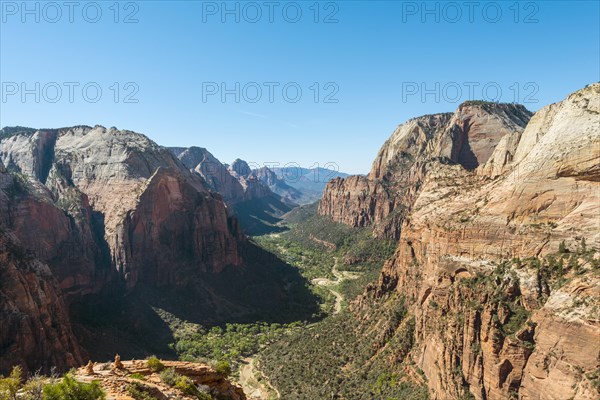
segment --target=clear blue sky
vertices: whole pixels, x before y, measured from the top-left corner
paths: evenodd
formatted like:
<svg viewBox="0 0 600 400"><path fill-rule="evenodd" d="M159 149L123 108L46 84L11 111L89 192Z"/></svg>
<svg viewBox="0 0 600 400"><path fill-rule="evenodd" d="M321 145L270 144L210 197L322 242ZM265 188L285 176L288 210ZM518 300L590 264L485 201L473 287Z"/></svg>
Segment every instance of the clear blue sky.
<svg viewBox="0 0 600 400"><path fill-rule="evenodd" d="M474 98L483 98L482 87L488 83L487 98L494 98L497 86L502 90L501 102L518 100L534 111L600 78L600 11L597 1L485 2L478 2L476 9L468 9L463 2L427 2L430 13L423 9L423 2L320 2L317 24L313 2L297 2L303 14L295 24L296 7L288 2L275 2L272 22L265 2L239 3L239 23L235 14L222 15L223 2L177 1L120 2L118 17L112 1L99 2L102 15L96 24L96 6L81 1L72 11L62 5L59 13L46 3L29 3L32 14L25 13L20 2L2 1L0 37L1 126L61 127L80 124L114 126L143 133L160 144L171 146L203 146L225 163L239 157L251 162L295 162L304 166L336 162L344 172L366 173L377 151L397 125L416 115L454 110L461 101L469 99L468 82L475 82ZM240 82L240 103L229 93L223 103L219 95L208 95L207 89L215 89L202 82L224 83L232 90ZM297 103L284 100L282 86L295 81L304 93ZM89 102L96 96L94 86L88 87L88 101L83 97L82 86L94 81L103 91L98 103ZM21 98L22 82L35 92L36 81L40 83L38 104L33 93ZM439 102L433 93L421 98L421 83L434 92L439 81ZM262 87L262 97L255 102L257 90L251 83L242 94L242 87L252 81ZM125 95L137 89L137 103L124 103ZM337 88L336 103L325 103L324 96ZM277 82L272 103L265 82ZM69 102L68 81L78 83ZM319 98L315 104L313 82L319 82ZM55 83L62 88L62 97L57 99ZM290 101L296 96L293 86L287 93ZM261 8L261 17L256 17L256 4ZM120 89L115 103L115 81ZM127 16L138 23L123 23ZM236 2L228 2L228 7L235 10ZM323 23L326 17L337 22Z"/></svg>

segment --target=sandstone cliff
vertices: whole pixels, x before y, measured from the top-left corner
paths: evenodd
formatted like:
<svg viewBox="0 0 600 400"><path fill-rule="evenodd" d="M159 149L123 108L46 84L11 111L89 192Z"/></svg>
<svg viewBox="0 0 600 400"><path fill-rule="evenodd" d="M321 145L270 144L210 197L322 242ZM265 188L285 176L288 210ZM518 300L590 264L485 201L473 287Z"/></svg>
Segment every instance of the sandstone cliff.
<svg viewBox="0 0 600 400"><path fill-rule="evenodd" d="M234 204L245 199L244 189L239 181L231 174L227 168L206 149L197 147L192 147L188 148L169 148L181 161L186 167L204 178L204 179L212 190L222 195L225 201L230 204Z"/></svg>
<svg viewBox="0 0 600 400"><path fill-rule="evenodd" d="M286 202L293 205L302 203L305 197L305 193L287 184L284 178L280 177L278 174L267 167L264 167L254 170L254 173L259 180L270 188L272 192L280 196Z"/></svg>
<svg viewBox="0 0 600 400"><path fill-rule="evenodd" d="M69 304L105 291L107 296L124 295L142 282L146 287L186 286L197 273L217 274L227 267L238 268L242 266L241 247L245 240L235 218L230 215L220 196L211 192L201 177L191 173L170 153L140 134L97 126L51 130L11 129L2 131L0 145L0 228L2 232L2 279L0 286L2 293L2 362L0 369L8 370L10 365L19 363L30 369L57 367L65 369L81 364L84 356L71 330Z"/></svg>
<svg viewBox="0 0 600 400"><path fill-rule="evenodd" d="M314 312L316 301L297 272L247 240L233 211L198 172L192 171L170 151L159 146L143 135L114 128L79 126L55 130L37 130L25 128L8 128L0 131L0 229L13 237L21 250L15 258L24 262L9 264L6 282L28 281L13 288L0 284L1 293L10 293L12 297L2 299L1 308L11 310L2 321L1 369L18 362L32 369L53 365L63 370L86 360L87 356L104 357L117 349L128 356L145 356L150 352L173 356L171 332L154 310L157 306L179 313L182 317L208 324L228 322L247 322L250 318L301 319ZM253 217L264 218L253 209L247 213ZM42 333L29 336L29 331L38 329ZM78 346L71 330L86 351ZM12 250L5 257L12 263Z"/></svg>
<svg viewBox="0 0 600 400"><path fill-rule="evenodd" d="M47 373L54 367L64 370L80 365L82 361L82 352L72 331L68 316L68 310L59 287L48 266L37 260L18 243L18 239L11 234L0 229L0 347L2 351L0 359L0 371L7 372L15 365L21 365L25 371L33 372L40 369Z"/></svg>
<svg viewBox="0 0 600 400"><path fill-rule="evenodd" d="M152 285L172 284L182 280L181 272L189 268L218 272L228 265L241 265L238 244L243 239L235 219L229 216L219 196L212 193L202 179L191 173L169 152L140 134L97 126L32 132L14 133L0 142L0 157L8 169L27 177L28 183L44 199L33 207L27 202L16 202L16 219L10 220L10 226L28 248L51 266L65 290L89 290L102 284L111 270L115 270L131 289L139 280Z"/></svg>
<svg viewBox="0 0 600 400"><path fill-rule="evenodd" d="M370 287L357 306L367 307L371 296L384 297L396 293L406 299L415 318L415 346L408 357L425 375L433 399L475 398L479 399L592 399L598 397L600 340L599 295L600 279L599 266L600 230L598 224L600 145L599 136L600 84L593 84L571 95L562 102L543 108L533 116L523 131L518 119L501 119L513 128L470 146L474 154L462 159L453 141L446 140L450 131L445 129L441 140L431 147L433 154L449 158L449 162L433 159L426 163L410 208L401 222L399 244L394 258L387 262L377 285ZM381 176L383 169L376 167L369 179Z"/></svg>
<svg viewBox="0 0 600 400"><path fill-rule="evenodd" d="M169 148L189 170L193 173L203 178L211 190L221 195L234 212L246 234L260 234L279 230L276 225L280 220L280 216L291 210L295 204L273 192L271 188L281 188L282 182L266 167L253 171L246 161L237 158L229 167L223 164L205 149L194 147L188 148Z"/></svg>
<svg viewBox="0 0 600 400"><path fill-rule="evenodd" d="M45 372L50 372L51 368L67 369L79 365L82 361L82 352L74 335L69 320L68 309L59 286L49 267L34 257L12 232L6 229L11 220L26 221L25 214L31 211L46 213L47 220L34 221L18 230L22 237L25 232L25 239L31 242L35 235L28 230L37 228L37 223L42 224L65 222L51 205L37 199L27 191L27 181L22 177L9 174L0 161L0 350L0 372L8 372L15 365L21 365L26 372L41 369ZM53 238L48 237L49 241L45 242L40 238L39 248L46 248L54 245ZM19 203L21 207L14 208L15 201Z"/></svg>
<svg viewBox="0 0 600 400"><path fill-rule="evenodd" d="M468 102L459 106L455 113L434 114L412 119L397 128L380 150L367 177L355 176L343 179L334 179L327 186L319 207L319 214L329 216L335 221L358 227L373 226L375 235L398 239L402 221L415 199L418 192L429 161L434 160L462 165L465 169L472 170L487 162L498 144L504 137L522 132L531 115L523 106L511 104L500 104L477 102Z"/></svg>
<svg viewBox="0 0 600 400"><path fill-rule="evenodd" d="M262 182L250 167L246 161L237 158L228 168L229 172L240 182L244 190L245 196L245 200L249 200L258 199L269 196L273 194L269 187Z"/></svg>

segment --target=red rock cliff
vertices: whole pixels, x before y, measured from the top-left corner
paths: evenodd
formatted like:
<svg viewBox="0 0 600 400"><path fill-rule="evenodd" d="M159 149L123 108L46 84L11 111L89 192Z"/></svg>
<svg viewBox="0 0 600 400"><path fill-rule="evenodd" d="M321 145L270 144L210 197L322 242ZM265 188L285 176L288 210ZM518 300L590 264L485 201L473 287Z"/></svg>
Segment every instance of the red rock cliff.
<svg viewBox="0 0 600 400"><path fill-rule="evenodd" d="M448 165L434 160L428 164L415 200L403 223L396 255L384 267L378 285L370 287L360 304L367 305L370 297L397 293L406 299L416 319L415 345L409 357L425 374L433 399L457 399L469 393L477 399L593 399L598 397L598 356L600 352L600 321L596 312L600 306L600 277L598 270L600 231L598 224L600 146L598 120L600 109L600 84L593 84L571 95L562 102L543 108L535 114L523 132L507 133L512 139L491 150L486 148L487 160L496 160L493 166L481 158L478 171L470 171L459 164ZM577 254L563 256L563 262L543 257L558 252L561 242Z"/></svg>
<svg viewBox="0 0 600 400"><path fill-rule="evenodd" d="M400 235L400 227L420 188L428 161L438 159L462 165L466 169L474 169L488 160L499 141L507 135L522 131L527 123L531 114L521 105L466 102L457 108L455 113L436 114L415 118L398 127L380 150L367 177L358 176L332 180L327 186L319 206L319 213L330 217L335 221L358 227L373 226L375 235L397 239Z"/></svg>

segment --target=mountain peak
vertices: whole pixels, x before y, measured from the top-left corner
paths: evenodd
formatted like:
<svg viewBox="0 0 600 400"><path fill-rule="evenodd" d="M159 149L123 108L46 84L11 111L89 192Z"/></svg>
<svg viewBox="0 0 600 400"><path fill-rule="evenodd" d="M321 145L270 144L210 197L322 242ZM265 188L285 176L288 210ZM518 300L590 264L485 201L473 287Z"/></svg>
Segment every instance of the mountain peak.
<svg viewBox="0 0 600 400"><path fill-rule="evenodd" d="M232 163L229 167L229 170L232 171L239 176L245 177L249 176L252 172L251 168L250 167L247 162L241 159L237 158Z"/></svg>

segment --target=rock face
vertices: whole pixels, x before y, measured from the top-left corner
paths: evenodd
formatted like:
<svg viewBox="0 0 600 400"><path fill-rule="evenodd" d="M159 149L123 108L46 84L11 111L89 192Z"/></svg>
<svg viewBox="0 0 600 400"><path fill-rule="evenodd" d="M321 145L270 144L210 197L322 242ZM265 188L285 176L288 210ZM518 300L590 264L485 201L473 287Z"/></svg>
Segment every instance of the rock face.
<svg viewBox="0 0 600 400"><path fill-rule="evenodd" d="M212 190L222 195L225 201L232 206L242 202L261 199L270 196L275 195L269 188L270 184L264 181L265 174L273 174L268 168L264 167L257 171L253 171L246 161L237 158L229 167L223 164L204 148L194 147L188 148L169 148L189 170L203 178Z"/></svg>
<svg viewBox="0 0 600 400"><path fill-rule="evenodd" d="M394 258L386 263L377 285L370 287L357 306L367 306L371 296L382 297L395 293L405 298L415 318L415 346L408 357L426 374L432 399L457 399L469 393L477 399L597 399L600 344L598 250L600 246L598 223L600 146L598 121L600 110L600 84L593 84L571 95L562 102L543 108L533 116L524 130L521 123L529 115L523 111L523 119L515 117L519 108L503 106L485 119L495 121L491 131L484 125L473 125L466 131L472 155L467 151L458 130L467 113L476 121L485 115L479 106L461 106L454 116L424 117L428 120L449 121L437 140L424 144L435 156L424 162L399 232L399 244ZM336 188L358 182L372 182L384 176L394 176L389 163L392 144L399 142L396 132L382 149L369 178L357 178L329 186L330 197L323 200L321 211L330 215L329 203L343 195L335 195ZM425 121L420 121L410 132L421 139L427 136ZM570 249L573 255L565 254L551 257L563 247ZM411 149L423 148L413 139ZM332 215L337 221L348 217Z"/></svg>
<svg viewBox="0 0 600 400"><path fill-rule="evenodd" d="M185 286L194 272L218 274L226 267L239 268L243 265L240 247L245 240L236 218L231 216L219 195L212 192L202 178L189 172L175 156L140 134L97 126L93 128L83 126L56 130L8 129L0 133L0 228L15 240L2 237L3 278L0 285L3 295L1 306L3 310L1 369L18 362L30 368L55 366L64 370L82 362L82 354L71 332L66 304L107 289L125 293L142 283L147 287ZM12 249L19 248L19 257Z"/></svg>
<svg viewBox="0 0 600 400"><path fill-rule="evenodd" d="M245 199L244 189L239 181L229 172L227 168L206 149L198 147L192 147L188 148L169 148L180 160L186 167L204 178L204 179L212 190L222 195L225 201L229 204L234 204Z"/></svg>
<svg viewBox="0 0 600 400"><path fill-rule="evenodd" d="M236 159L228 168L229 172L238 180L243 188L245 195L244 200L251 200L258 199L273 195L273 194L267 185L263 184L258 177L250 167L245 160Z"/></svg>
<svg viewBox="0 0 600 400"><path fill-rule="evenodd" d="M413 203L422 181L429 161L434 160L462 165L466 170L472 170L488 161L499 142L508 135L517 135L522 132L532 114L521 105L468 102L459 106L455 113L436 114L415 118L398 127L380 150L367 177L355 176L344 179L334 179L327 186L319 207L319 213L330 217L335 221L357 227L374 226L376 235L395 239L399 239L401 222L405 216L406 209Z"/></svg>
<svg viewBox="0 0 600 400"><path fill-rule="evenodd" d="M53 366L63 370L80 365L82 361L82 354L69 322L68 311L63 299L61 291L48 266L33 258L18 242L14 236L5 232L0 232L0 347L2 351L0 359L0 371L7 372L15 365L21 365L25 371L33 372L41 368L47 374Z"/></svg>
<svg viewBox="0 0 600 400"><path fill-rule="evenodd" d="M169 148L191 172L203 178L210 188L221 195L234 212L246 234L260 234L277 231L276 223L280 221L280 216L290 211L296 205L273 192L271 188L280 187L281 183L272 171L266 167L253 171L247 162L237 158L229 167L224 165L205 149L194 147L188 148Z"/></svg>
<svg viewBox="0 0 600 400"><path fill-rule="evenodd" d="M16 216L9 207L10 198L20 196L28 206L19 210L53 210L43 206L39 207L41 203L30 197L24 191L23 182L6 172L4 166L0 162L0 349L2 350L0 360L0 372L9 371L13 365L21 365L25 371L32 371L41 368L48 373L52 367L65 369L79 365L82 360L82 354L70 326L67 309L58 284L47 265L34 258L19 241L17 237L5 229L6 220ZM41 223L57 222L53 219Z"/></svg>
<svg viewBox="0 0 600 400"><path fill-rule="evenodd" d="M293 205L302 203L305 196L301 191L287 184L285 180L279 176L273 171L267 167L263 167L253 171L254 175L264 184L268 186L272 192L280 196L286 202Z"/></svg>
<svg viewBox="0 0 600 400"><path fill-rule="evenodd" d="M65 290L89 290L102 284L111 270L116 271L131 289L139 281L156 286L178 283L179 272L191 268L219 273L226 265L242 265L237 245L243 239L235 219L229 216L221 199L212 193L200 178L188 172L172 154L139 133L96 127L79 127L13 135L0 142L0 157L9 169L25 175L44 197L43 206L30 207L28 202L18 202L17 218L9 225L28 247L51 266ZM34 241L48 243L48 246L32 245Z"/></svg>

